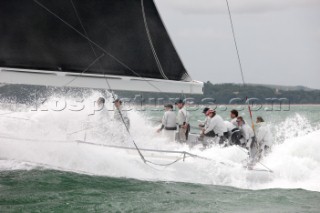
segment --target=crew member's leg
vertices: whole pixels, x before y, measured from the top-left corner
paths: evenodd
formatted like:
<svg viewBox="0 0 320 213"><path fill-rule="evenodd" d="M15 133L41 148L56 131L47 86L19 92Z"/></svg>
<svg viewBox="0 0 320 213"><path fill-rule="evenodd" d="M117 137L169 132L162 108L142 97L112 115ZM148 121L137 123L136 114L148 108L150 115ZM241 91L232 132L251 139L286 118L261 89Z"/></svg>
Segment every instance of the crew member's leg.
<svg viewBox="0 0 320 213"><path fill-rule="evenodd" d="M257 143L254 137L252 139L251 137L249 144L250 142L249 153L249 160L248 167L251 168L259 161L260 157L259 148Z"/></svg>
<svg viewBox="0 0 320 213"><path fill-rule="evenodd" d="M179 141L182 142L186 142L187 138L186 137L187 133L186 135L187 129L183 128L184 127L179 127Z"/></svg>

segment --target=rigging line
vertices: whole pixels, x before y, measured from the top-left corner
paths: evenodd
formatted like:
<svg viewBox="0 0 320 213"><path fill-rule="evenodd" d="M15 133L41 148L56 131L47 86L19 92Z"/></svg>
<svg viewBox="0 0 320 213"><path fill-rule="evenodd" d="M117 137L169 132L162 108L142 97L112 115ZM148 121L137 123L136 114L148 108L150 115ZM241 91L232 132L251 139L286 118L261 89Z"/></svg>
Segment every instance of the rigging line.
<svg viewBox="0 0 320 213"><path fill-rule="evenodd" d="M103 57L105 56L104 52L102 55L97 58L90 64L89 65L86 69L82 71L80 75L75 76L75 77L65 84L62 86L64 87L68 86L70 84L78 78L80 77L86 72L99 60Z"/></svg>
<svg viewBox="0 0 320 213"><path fill-rule="evenodd" d="M117 109L122 121L135 147L144 163L148 163L156 165L158 164L156 164L150 161L146 160L136 143L131 134L129 129L124 120L122 113L120 109ZM78 19L86 36L89 38L88 34L85 29L83 25L79 14L73 2L73 0L71 0L72 5ZM113 100L116 100L113 90L107 78L105 78L107 86L111 92ZM163 164L162 166L170 166L171 165L179 161L179 159L177 159L177 160L169 164ZM89 41L92 50L95 56L96 56L96 53L91 43ZM101 62L100 60L100 64L102 71L103 69ZM162 71L161 65L160 63L160 67ZM160 164L159 163L158 166L161 166ZM105 77L105 73L104 71L104 75ZM152 40L151 43L152 45ZM143 5L143 2L142 3ZM144 9L143 10L144 12Z"/></svg>
<svg viewBox="0 0 320 213"><path fill-rule="evenodd" d="M155 163L149 160L146 160L146 164L149 163L153 165L158 166L167 167L172 165L180 161L181 160L186 159L188 155L189 156L193 158L198 158L204 160L210 161L214 161L215 160L211 159L197 155L184 151L178 151L164 150L160 150L148 149L144 148L140 150L142 151L149 152L168 153L176 154L180 154L183 156L178 158L172 162L165 164ZM89 145L105 147L110 148L120 149L129 150L136 150L136 148L126 147L119 146L113 145L97 144L97 143L81 141L75 141L80 144L85 144ZM217 162L223 164L225 164L226 166L226 164L222 162Z"/></svg>
<svg viewBox="0 0 320 213"><path fill-rule="evenodd" d="M165 164L150 162L152 161L147 160L147 163L149 163L156 166L167 167L168 167L182 160L183 158L184 160L184 157L180 157L178 158L172 162L170 163Z"/></svg>
<svg viewBox="0 0 320 213"><path fill-rule="evenodd" d="M33 0L33 1L48 12L61 21L66 25L72 29L84 38L93 44L109 56L123 66L134 73L138 75L138 74L125 64L114 56L107 51L95 42L86 36L70 24L61 18L56 14L50 10L45 6L42 4L37 0Z"/></svg>
<svg viewBox="0 0 320 213"><path fill-rule="evenodd" d="M71 3L77 18L79 22L86 37L89 38L89 36L84 26L77 9L73 1L74 0L70 0ZM98 59L101 70L103 70L100 58L103 58L101 57L97 58L97 54L91 42L87 40L92 51L94 55L94 57ZM104 56L104 53L103 54ZM105 75L104 76L105 78Z"/></svg>
<svg viewBox="0 0 320 213"><path fill-rule="evenodd" d="M160 92L162 92L160 89L144 78L142 77L137 73L121 61L107 51L95 42L93 41L70 24L61 18L56 14L49 9L38 1L37 0L33 0L33 1L48 12L55 17L61 21L66 25L72 29L84 38L97 47L113 59L139 77L143 78L142 79L146 80L146 83L153 87ZM140 156L144 163L147 163L146 160L140 151L133 138L127 126L124 121L123 117L119 109L120 116L126 128L128 133L131 138L133 143L137 150ZM111 90L111 87L106 77L106 82L110 90ZM115 99L113 92L112 93L113 99ZM105 72L104 75L105 77Z"/></svg>
<svg viewBox="0 0 320 213"><path fill-rule="evenodd" d="M84 31L86 37L89 38L89 35L86 30L81 19L77 9L73 1L74 0L70 0L73 8L75 12L77 18L81 26L83 31ZM115 100L115 97L114 97L112 89L109 83L107 78L106 77L105 70L103 68L102 63L99 59L99 63L101 71L103 71L104 78L106 79L107 84L109 88L110 91L111 89L113 99ZM97 54L91 42L89 40L88 42L93 53L96 58L97 56Z"/></svg>
<svg viewBox="0 0 320 213"><path fill-rule="evenodd" d="M168 166L172 165L177 162L188 157L197 158L208 161L214 161L221 164L231 166L233 165L227 163L216 161L212 159L205 157L193 154L189 152L183 151L160 150L148 149L144 148L140 150L147 152L168 153L175 154L179 154L183 155L183 157L179 157L174 161L170 163L166 164L160 164L152 162L147 160L145 165L147 165L154 169L152 166L147 164L148 163L158 166L168 167ZM136 148L132 147L127 147L112 145L100 144L78 140L74 141L70 141L78 144L82 144L96 146L111 148L127 150L136 150ZM39 142L44 142L43 140L37 139L33 139L21 138L5 136L0 134L0 138L5 139L20 141ZM71 143L67 141L58 140L44 140L48 142L61 143Z"/></svg>
<svg viewBox="0 0 320 213"><path fill-rule="evenodd" d="M238 47L235 33L233 21L230 8L228 0L226 0L230 22L231 27L232 31L233 37L234 42L237 55L239 66L241 74L243 85L245 85L244 75L242 67L242 65L241 61Z"/></svg>
<svg viewBox="0 0 320 213"><path fill-rule="evenodd" d="M102 47L92 40L86 36L70 24L53 12L37 0L33 0L33 1L45 10L58 19L81 36L91 43L106 54L117 62L124 67L130 71L137 76L143 79L148 84L160 92L162 92L158 87L154 85L145 78L143 77L128 66L117 58L107 51Z"/></svg>
<svg viewBox="0 0 320 213"><path fill-rule="evenodd" d="M147 21L145 11L144 4L144 0L141 0L141 5L143 18L144 24L146 30L147 36L152 52L155 59L160 73L164 79L168 79L164 72L160 61L158 57L154 46L153 43L150 32Z"/></svg>
<svg viewBox="0 0 320 213"><path fill-rule="evenodd" d="M164 93L159 88L137 73L121 61L107 51L89 38L89 37L83 34L71 25L49 9L42 4L36 0L32 0L52 15L58 19L70 28L76 32L81 36L87 40L92 45L90 46L94 45L97 47L112 58L120 64L129 70L134 74L139 77L145 80L145 82L155 89L161 93ZM87 34L85 29L82 23L78 13L74 4L73 5L73 1L71 1L71 2L82 27L85 33ZM170 101L170 97L167 94L163 94L169 99ZM95 51L93 47L92 48L92 49L95 54ZM109 84L107 79L106 78L107 84ZM104 73L104 78L105 76L105 71ZM101 62L100 60L100 64L101 66ZM113 92L112 95L114 96Z"/></svg>
<svg viewBox="0 0 320 213"><path fill-rule="evenodd" d="M264 167L270 172L273 173L273 170L272 170L263 164L259 161L256 162L258 163ZM236 146L238 149L246 153L247 155L247 151L246 151L242 149L238 146Z"/></svg>
<svg viewBox="0 0 320 213"><path fill-rule="evenodd" d="M130 138L134 145L140 157L145 164L147 163L145 162L147 162L145 158L141 152L134 139L132 136L128 126L125 122L123 115L120 109L120 107L118 108L117 109L120 116L122 122L126 129L127 133L128 133ZM114 93L109 82L107 78L106 79L105 77L108 88L112 91L111 92L113 100L116 100Z"/></svg>
<svg viewBox="0 0 320 213"><path fill-rule="evenodd" d="M249 101L248 101L248 97L246 97L246 102L248 102L248 108L250 118L251 122L252 129L254 134L254 139L253 143L255 142L257 145L258 150L260 150L260 146L257 140L255 128L253 120L252 112ZM254 158L255 158L258 153L255 153Z"/></svg>
<svg viewBox="0 0 320 213"><path fill-rule="evenodd" d="M137 150L133 147L128 147L113 145L109 145L91 142L79 140L71 141L70 142L62 140L49 140L24 138L14 137L3 135L2 136L0 132L0 138L18 141L24 141L41 143L45 142L58 143L69 143L73 142L79 144L83 144L87 145L98 146L108 148L120 149L127 150ZM181 151L163 150L153 149L143 148L140 150L147 152L165 153L170 154L179 154L192 157L194 158L198 158L204 160L211 161L215 161L212 159L208 158L190 153L191 152ZM225 163L219 162L220 163L224 164Z"/></svg>
<svg viewBox="0 0 320 213"><path fill-rule="evenodd" d="M73 1L74 0L70 0L73 8L75 12L77 18L83 30L83 33L84 31L86 37L89 38L89 36L84 26L79 14L77 9ZM96 58L97 58L97 54L91 42L89 40L88 42L93 53ZM100 63L99 64L102 71L103 69L101 60L99 60Z"/></svg>
<svg viewBox="0 0 320 213"><path fill-rule="evenodd" d="M122 121L123 125L125 126L126 130L128 133L134 145L137 150L137 151L144 163L146 163L146 160L139 149L134 140L131 134L127 125L126 124L120 109L117 109ZM71 0L71 1L73 8L74 9L79 22L80 22L81 25L86 37L89 39L90 39L87 32L84 27L82 23L81 19L77 10L73 2L73 0ZM106 79L106 75L101 63L101 60L100 62L100 66L103 72L103 74L105 78L107 86L111 92L112 97L115 102L116 99L114 93L110 84L107 78ZM96 56L96 53L91 43L90 45L92 50L95 56Z"/></svg>
<svg viewBox="0 0 320 213"><path fill-rule="evenodd" d="M232 31L233 38L237 55L239 66L241 74L243 86L245 87L246 85L244 77L244 75L241 60L239 51L236 38L234 26L232 16L231 11L228 0L226 0L226 2L228 10L229 18ZM248 103L248 109L251 121L251 123L254 134L255 139L256 139L256 134L253 120L252 113L252 112L249 101L248 102L248 98L246 95L246 100ZM259 147L260 149L258 142L255 140L256 143L259 151Z"/></svg>
<svg viewBox="0 0 320 213"><path fill-rule="evenodd" d="M77 9L73 1L74 0L70 0L71 3L77 18L85 34L85 36L89 38L89 36L83 24ZM91 48L95 55L96 56L97 56L91 42L89 40L88 42Z"/></svg>
<svg viewBox="0 0 320 213"><path fill-rule="evenodd" d="M93 126L82 129L69 133L67 133L67 135L71 135L81 132L91 129L93 129L101 125L96 125L94 126Z"/></svg>

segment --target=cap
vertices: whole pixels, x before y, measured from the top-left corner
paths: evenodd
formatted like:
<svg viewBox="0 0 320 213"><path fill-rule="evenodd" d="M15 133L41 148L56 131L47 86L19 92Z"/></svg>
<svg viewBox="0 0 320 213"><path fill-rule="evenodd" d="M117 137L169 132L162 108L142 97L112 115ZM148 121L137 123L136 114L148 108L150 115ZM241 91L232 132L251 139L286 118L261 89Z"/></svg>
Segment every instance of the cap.
<svg viewBox="0 0 320 213"><path fill-rule="evenodd" d="M185 102L181 99L180 99L174 103L176 104L180 104L180 103L184 104Z"/></svg>
<svg viewBox="0 0 320 213"><path fill-rule="evenodd" d="M173 105L171 104L165 104L164 107L165 107L168 108L166 107L173 109Z"/></svg>
<svg viewBox="0 0 320 213"><path fill-rule="evenodd" d="M120 99L116 99L112 102L114 103L119 102L121 105L122 101Z"/></svg>
<svg viewBox="0 0 320 213"><path fill-rule="evenodd" d="M206 112L211 108L205 107L202 112L202 113L206 114Z"/></svg>
<svg viewBox="0 0 320 213"><path fill-rule="evenodd" d="M207 109L206 115L209 115L211 113L215 113L215 110L211 109L209 109L208 111Z"/></svg>

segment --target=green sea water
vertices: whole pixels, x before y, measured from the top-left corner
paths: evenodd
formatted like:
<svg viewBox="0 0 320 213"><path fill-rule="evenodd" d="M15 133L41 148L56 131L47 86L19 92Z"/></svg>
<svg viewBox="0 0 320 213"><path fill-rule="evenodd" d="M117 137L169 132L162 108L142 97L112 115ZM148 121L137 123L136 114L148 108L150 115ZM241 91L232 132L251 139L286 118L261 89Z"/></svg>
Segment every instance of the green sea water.
<svg viewBox="0 0 320 213"><path fill-rule="evenodd" d="M127 179L92 176L48 170L32 170L30 171L8 171L0 173L0 211L3 212L147 212L238 212L251 212L256 213L261 212L270 213L268 212L291 213L311 212L318 213L320 210L320 193L308 191L300 189L289 189L246 190L229 187L192 184L188 183L160 182L151 182Z"/></svg>

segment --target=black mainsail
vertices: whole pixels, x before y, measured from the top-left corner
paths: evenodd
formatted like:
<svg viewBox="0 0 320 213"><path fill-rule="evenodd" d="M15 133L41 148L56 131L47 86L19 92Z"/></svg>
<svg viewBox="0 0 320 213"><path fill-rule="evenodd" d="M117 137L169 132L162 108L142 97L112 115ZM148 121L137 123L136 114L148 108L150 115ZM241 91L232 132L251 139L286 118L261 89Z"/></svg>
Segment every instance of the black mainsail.
<svg viewBox="0 0 320 213"><path fill-rule="evenodd" d="M108 77L115 89L149 91L155 91L164 85L163 92L174 92L201 93L202 84L191 80L176 51L164 26L153 0L57 0L53 1L43 0L1 0L0 5L0 83L19 83L43 85L62 86L67 82L68 86L103 88L102 78ZM128 81L123 85L115 82L124 80ZM150 88L150 84L155 84L155 88ZM174 82L175 86L167 86Z"/></svg>

